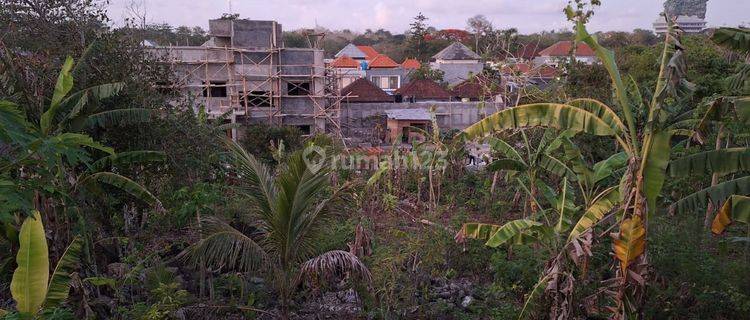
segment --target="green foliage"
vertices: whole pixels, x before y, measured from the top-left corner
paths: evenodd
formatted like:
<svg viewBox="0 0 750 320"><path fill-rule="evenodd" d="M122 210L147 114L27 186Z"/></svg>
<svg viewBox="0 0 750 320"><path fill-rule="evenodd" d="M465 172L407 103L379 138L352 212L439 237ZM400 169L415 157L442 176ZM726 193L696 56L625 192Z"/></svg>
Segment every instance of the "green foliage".
<svg viewBox="0 0 750 320"><path fill-rule="evenodd" d="M280 164L277 176L272 175L271 170L235 142L227 141L230 159L229 164L241 179L236 184L237 191L248 200L244 222L257 232L244 233L218 217L210 216L202 219L202 238L183 253L195 263L201 262L213 267L225 267L231 270L263 272L273 279L285 310L300 279L311 281L314 275L334 275L334 270L347 270L360 279L369 280L370 274L366 267L351 253L331 250L309 260L320 251L316 243L322 230L322 222L328 215L328 204L335 195L324 196L329 176L328 168L311 169L301 150L291 154L286 163Z"/></svg>
<svg viewBox="0 0 750 320"><path fill-rule="evenodd" d="M13 280L11 283L11 292L16 303L16 308L20 313L32 315L36 314L39 310L44 302L47 290L47 286L49 279L49 260L47 243L40 215L37 211L33 217L26 218L19 233L19 241L20 245L17 257L17 268L13 275Z"/></svg>
<svg viewBox="0 0 750 320"><path fill-rule="evenodd" d="M417 69L413 70L409 72L409 78L412 80L420 80L424 79L433 81L439 83L444 83L444 75L445 75L444 71L438 69L434 69L430 68L428 64L423 64Z"/></svg>
<svg viewBox="0 0 750 320"><path fill-rule="evenodd" d="M278 148L283 143L285 149L291 152L300 149L303 145L302 134L300 130L295 127L288 126L276 127L272 127L262 124L248 126L245 133L241 140L241 144L246 150L250 150L252 155L265 162L271 164L276 163L273 154L274 148Z"/></svg>

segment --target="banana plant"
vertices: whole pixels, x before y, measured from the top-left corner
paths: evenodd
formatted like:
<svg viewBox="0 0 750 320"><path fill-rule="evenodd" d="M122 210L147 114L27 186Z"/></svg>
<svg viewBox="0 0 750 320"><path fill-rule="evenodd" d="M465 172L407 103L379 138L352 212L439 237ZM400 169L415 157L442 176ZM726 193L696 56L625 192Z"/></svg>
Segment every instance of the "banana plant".
<svg viewBox="0 0 750 320"><path fill-rule="evenodd" d="M688 195L678 201L671 207L680 213L685 213L707 207L704 225L715 234L720 234L734 221L748 223L750 209L747 205L747 195L750 195L750 180L746 174L750 169L750 148L744 147L728 148L730 137L725 131L726 123L738 123L745 128L750 122L750 92L747 88L750 73L744 71L749 64L744 64L738 73L730 77L728 92L735 96L721 96L711 101L708 108L703 114L696 126L694 136L700 141L707 133L710 127L716 127L717 135L714 150L691 155L672 161L669 166L670 177L681 177L711 175L711 186ZM720 28L715 31L711 38L717 44L742 54L750 53L750 30L737 28ZM719 179L732 175L730 179L719 183ZM723 143L722 138L726 139L727 148L722 148Z"/></svg>
<svg viewBox="0 0 750 320"><path fill-rule="evenodd" d="M536 200L538 193L537 183L539 174L546 172L561 177L575 178L573 171L552 153L561 145L561 137L571 134L565 131L555 139L556 132L552 130L545 130L536 148L532 147L525 130L519 130L523 139L526 152L524 156L508 143L501 139L494 137L488 137L487 141L492 150L500 154L502 158L493 161L487 166L487 170L496 172L501 171L506 172L506 180L516 180L519 186L527 192L527 201L525 201L524 214L529 207L532 214L536 214L539 205Z"/></svg>
<svg viewBox="0 0 750 320"><path fill-rule="evenodd" d="M112 148L103 145L81 131L85 128L146 121L151 117L151 111L139 109L100 110L102 101L115 95L121 90L122 84L118 83L99 85L71 93L74 86L72 74L73 59L68 57L62 67L48 106L38 119L28 119L21 107L10 101L0 101L0 141L6 144L11 156L0 159L0 221L7 221L8 217L19 211L29 213L35 210L45 212L34 200L41 196L61 199L63 203L70 200L72 194L85 189L90 190L106 185L118 188L147 203L159 207L159 201L146 189L129 178L105 169L128 163L158 161L164 157L161 153L142 151L116 154ZM96 161L92 161L92 154L89 150L107 155ZM87 168L81 173L76 173L80 167Z"/></svg>
<svg viewBox="0 0 750 320"><path fill-rule="evenodd" d="M82 247L82 242L80 238L75 238L66 249L55 267L51 277L49 268L50 264L46 236L40 213L36 211L32 216L25 218L18 235L19 249L16 258L17 267L13 275L10 287L11 294L15 302L16 311L22 316L34 318L44 309L59 307L68 297L72 272L78 263ZM0 316L9 312L0 310Z"/></svg>
<svg viewBox="0 0 750 320"><path fill-rule="evenodd" d="M429 132L421 128L410 127L411 130L421 133L425 139L424 141L415 143L414 146L422 164L426 166L428 177L427 175L430 205L434 210L437 206L441 196L442 186L442 179L450 165L456 165L458 159L463 159L464 151L464 141L460 139L451 139L441 136L440 129L436 117L434 105L430 110L431 118L431 129Z"/></svg>
<svg viewBox="0 0 750 320"><path fill-rule="evenodd" d="M685 196L671 206L679 213L685 213L697 211L710 203L717 204L718 213L714 217L715 211L708 211L713 219L708 219L712 233L721 234L732 221L748 222L748 216L750 216L750 206L747 206L747 195L750 195L750 178L747 174L750 170L750 148L744 147L738 148L728 148L703 152L683 157L670 162L668 172L671 177L680 177L713 175L720 178L732 175L734 177Z"/></svg>
<svg viewBox="0 0 750 320"><path fill-rule="evenodd" d="M615 232L613 252L618 264L616 279L607 292L611 293L613 304L610 308L615 318L623 318L638 311L643 299L648 262L646 257L649 217L658 213L657 201L664 183L671 150L671 139L674 133L674 114L684 109L685 103L695 87L685 79L686 70L683 49L679 39L679 30L667 19L670 26L663 45L659 74L653 96L649 104L645 123L638 124L633 114L638 103L634 102L616 65L613 52L599 45L595 37L587 33L585 23L586 17L572 17L576 22L576 40L585 43L594 50L599 61L606 69L612 81L617 105L622 112L622 117L610 107L601 102L591 99L571 101L565 104L551 103L539 103L523 105L498 112L465 129L465 137L471 139L484 137L507 130L541 126L612 138L627 156L628 160L618 188L617 210L621 211L619 222L619 232ZM551 279L549 272L559 272L549 268L543 278ZM635 236L639 231L643 229L643 236ZM565 12L575 12L571 9Z"/></svg>

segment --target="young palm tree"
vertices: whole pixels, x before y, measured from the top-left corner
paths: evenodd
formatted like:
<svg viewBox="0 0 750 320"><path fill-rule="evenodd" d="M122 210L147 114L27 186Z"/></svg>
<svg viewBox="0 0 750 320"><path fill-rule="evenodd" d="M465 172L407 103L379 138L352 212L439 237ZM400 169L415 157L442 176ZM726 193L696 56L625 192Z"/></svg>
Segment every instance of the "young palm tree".
<svg viewBox="0 0 750 320"><path fill-rule="evenodd" d="M337 250L321 253L316 245L324 226L324 218L329 214L328 205L341 189L336 190L330 195L326 195L329 178L329 170L308 163L311 158L304 156L301 151L291 154L285 164L281 164L274 175L269 168L247 152L235 142L228 141L230 160L238 179L236 186L239 195L248 200L248 209L241 218L250 227L239 230L218 217L202 217L202 239L186 250L184 254L195 262L202 262L214 268L224 268L247 272L259 271L272 279L280 297L283 316L287 316L289 302L300 280L312 280L350 273L358 280L370 281L370 272L356 256L348 252ZM318 158L312 160L325 160Z"/></svg>

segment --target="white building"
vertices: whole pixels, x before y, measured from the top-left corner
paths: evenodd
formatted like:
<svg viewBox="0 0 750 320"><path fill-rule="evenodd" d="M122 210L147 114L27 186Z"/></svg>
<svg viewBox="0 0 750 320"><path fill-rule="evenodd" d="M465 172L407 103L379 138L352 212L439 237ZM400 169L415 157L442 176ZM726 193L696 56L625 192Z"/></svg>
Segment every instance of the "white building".
<svg viewBox="0 0 750 320"><path fill-rule="evenodd" d="M540 51L537 56L533 61L535 66L539 66L546 65L556 67L568 61L571 56L571 51L574 41L560 41ZM578 42L575 52L575 60L589 65L595 63L597 59L593 50L589 46L582 42Z"/></svg>
<svg viewBox="0 0 750 320"><path fill-rule="evenodd" d="M481 74L485 64L481 61L481 57L464 45L459 42L455 42L433 56L430 63L430 67L435 70L440 70L444 72L444 79L448 84L453 85L460 83L474 75Z"/></svg>
<svg viewBox="0 0 750 320"><path fill-rule="evenodd" d="M707 24L705 20L697 16L688 16L680 15L675 20L675 24L681 28L685 33L700 33L705 29ZM665 18L660 16L653 23L654 30L658 34L663 34L667 32L668 28Z"/></svg>

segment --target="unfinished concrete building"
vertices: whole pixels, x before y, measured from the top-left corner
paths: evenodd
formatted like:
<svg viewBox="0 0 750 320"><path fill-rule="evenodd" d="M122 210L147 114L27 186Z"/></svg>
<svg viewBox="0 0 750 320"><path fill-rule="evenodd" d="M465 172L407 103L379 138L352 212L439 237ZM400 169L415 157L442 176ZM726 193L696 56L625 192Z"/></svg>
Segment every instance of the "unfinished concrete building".
<svg viewBox="0 0 750 320"><path fill-rule="evenodd" d="M282 38L282 26L274 21L260 21L240 19L217 19L209 21L210 40L200 46L158 46L150 48L172 65L177 81L168 85L194 99L196 108L202 105L212 118L227 114L229 121L250 125L260 123L297 126L305 133L333 131L337 125L340 102L335 93L335 77L324 67L324 50L312 48L285 48ZM233 136L237 137L243 133L235 131Z"/></svg>

